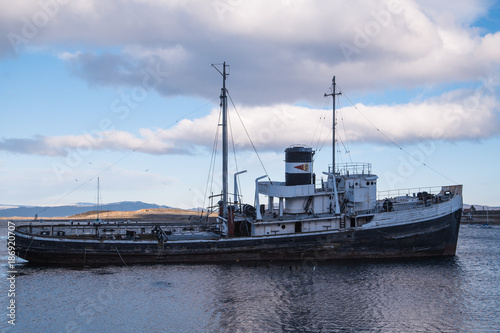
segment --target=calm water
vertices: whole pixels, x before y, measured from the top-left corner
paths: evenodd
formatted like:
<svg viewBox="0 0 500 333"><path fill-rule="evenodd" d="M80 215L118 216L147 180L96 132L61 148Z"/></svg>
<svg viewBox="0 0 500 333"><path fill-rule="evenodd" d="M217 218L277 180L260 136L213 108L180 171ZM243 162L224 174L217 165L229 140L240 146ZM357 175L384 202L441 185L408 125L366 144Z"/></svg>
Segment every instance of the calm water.
<svg viewBox="0 0 500 333"><path fill-rule="evenodd" d="M500 332L500 227L484 228L473 226L462 226L456 258L404 261L366 261L355 263L332 263L311 261L296 263L245 265L187 265L112 267L89 269L42 268L19 266L20 275L16 279L16 324L13 328L7 322L8 291L5 240L4 235L0 249L2 258L2 278L0 289L3 310L1 331L28 332L292 332Z"/></svg>

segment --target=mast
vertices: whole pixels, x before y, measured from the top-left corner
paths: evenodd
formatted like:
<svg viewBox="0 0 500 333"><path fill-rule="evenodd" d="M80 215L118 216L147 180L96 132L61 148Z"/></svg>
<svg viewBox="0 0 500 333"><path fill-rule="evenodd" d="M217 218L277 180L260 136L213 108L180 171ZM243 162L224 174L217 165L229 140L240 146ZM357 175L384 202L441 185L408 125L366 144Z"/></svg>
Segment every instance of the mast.
<svg viewBox="0 0 500 333"><path fill-rule="evenodd" d="M226 71L226 64L224 61L223 66L223 76L222 101L223 123L222 125L223 129L222 133L223 145L223 194L222 198L223 202L223 217L227 219L227 213L228 191L228 144L227 121L227 97L226 84L225 86L227 76Z"/></svg>
<svg viewBox="0 0 500 333"><path fill-rule="evenodd" d="M336 94L336 89L335 76L333 76L332 81L332 93L330 94L324 94L325 97L330 96L334 97L333 98L333 109L332 107L333 113L333 121L332 128L333 132L332 143L332 172L334 175L335 171L335 150L336 152L335 145L335 128L336 124L335 109L335 95L339 95L343 94L341 92L337 93Z"/></svg>
<svg viewBox="0 0 500 333"><path fill-rule="evenodd" d="M325 97L332 96L333 100L333 106L332 111L333 115L332 128L333 133L332 138L332 169L331 173L327 173L332 176L332 209L333 207L333 201L335 201L335 215L340 215L340 210L338 196L336 180L335 173L335 155L336 151L335 146L335 128L336 124L335 109L335 99L337 95L341 95L342 92L336 93L336 89L335 76L333 76L332 81L332 94L324 94Z"/></svg>
<svg viewBox="0 0 500 333"><path fill-rule="evenodd" d="M222 73L213 63L212 65L223 77L223 85L220 98L221 99L222 115L222 141L223 146L222 161L223 166L222 175L223 184L222 195L222 210L223 208L222 217L227 218L228 187L228 143L227 120L227 102L226 79L229 74L230 73L226 73L226 67L230 67L224 61Z"/></svg>

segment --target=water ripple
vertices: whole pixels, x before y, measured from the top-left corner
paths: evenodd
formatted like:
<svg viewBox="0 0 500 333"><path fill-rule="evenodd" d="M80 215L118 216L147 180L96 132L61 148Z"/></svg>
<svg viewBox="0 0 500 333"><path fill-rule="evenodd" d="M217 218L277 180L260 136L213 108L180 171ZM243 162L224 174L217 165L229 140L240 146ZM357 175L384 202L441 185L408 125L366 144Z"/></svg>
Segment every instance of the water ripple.
<svg viewBox="0 0 500 333"><path fill-rule="evenodd" d="M84 332L88 331L127 332L143 331L160 332L434 332L495 332L500 326L500 320L497 316L500 296L500 250L498 246L500 238L500 227L488 229L463 227L460 234L457 256L453 258L403 261L324 262L306 263L283 263L248 265L170 265L70 269L21 266L22 274L16 280L18 312L16 328L20 331ZM3 278L0 287L6 291L7 283ZM5 257L5 249L0 249L0 256Z"/></svg>

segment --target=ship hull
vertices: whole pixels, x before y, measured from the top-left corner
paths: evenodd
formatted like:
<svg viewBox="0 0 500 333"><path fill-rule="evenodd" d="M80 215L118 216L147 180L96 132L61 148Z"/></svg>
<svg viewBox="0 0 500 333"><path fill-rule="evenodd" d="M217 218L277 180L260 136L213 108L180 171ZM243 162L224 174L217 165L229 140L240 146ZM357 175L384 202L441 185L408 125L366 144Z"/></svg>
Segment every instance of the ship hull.
<svg viewBox="0 0 500 333"><path fill-rule="evenodd" d="M16 230L16 255L32 264L46 265L77 266L87 265L91 266L168 263L216 263L249 261L328 260L379 258L402 258L444 256L455 256L461 213L461 208L447 215L418 222L389 226L328 231L269 236L224 238L215 240L201 240L169 241L162 243L155 241L113 240L80 240L35 236Z"/></svg>

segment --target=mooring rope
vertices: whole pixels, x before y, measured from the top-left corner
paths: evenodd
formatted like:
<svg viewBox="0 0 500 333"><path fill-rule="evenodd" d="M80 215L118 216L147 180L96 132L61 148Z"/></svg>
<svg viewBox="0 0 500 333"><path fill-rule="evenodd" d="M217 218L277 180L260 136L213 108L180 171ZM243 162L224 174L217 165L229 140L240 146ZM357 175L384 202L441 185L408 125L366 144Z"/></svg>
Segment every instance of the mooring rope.
<svg viewBox="0 0 500 333"><path fill-rule="evenodd" d="M128 266L123 259L117 247L115 247L116 250L120 258L126 267L128 267Z"/></svg>

